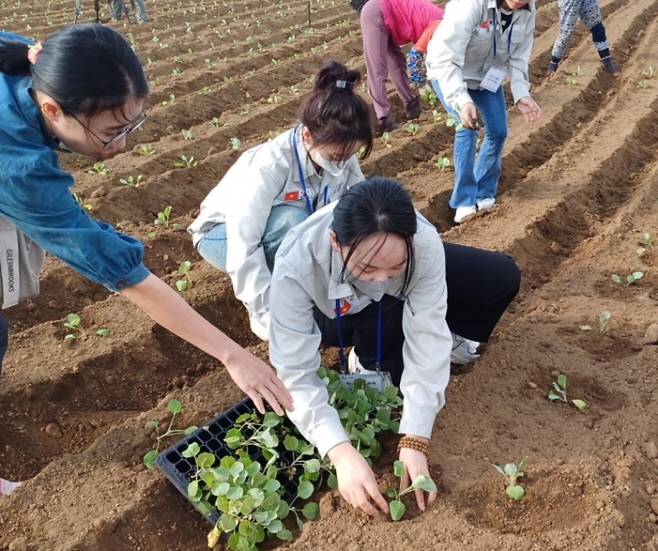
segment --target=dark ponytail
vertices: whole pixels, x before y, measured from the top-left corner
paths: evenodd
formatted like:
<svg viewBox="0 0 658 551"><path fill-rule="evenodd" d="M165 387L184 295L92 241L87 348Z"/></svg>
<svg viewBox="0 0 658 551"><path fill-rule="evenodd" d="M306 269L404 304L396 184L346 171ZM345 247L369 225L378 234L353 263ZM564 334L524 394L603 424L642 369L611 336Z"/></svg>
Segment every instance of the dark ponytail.
<svg viewBox="0 0 658 551"><path fill-rule="evenodd" d="M314 87L302 106L301 121L310 131L314 144L342 146L345 151L352 149L357 143L364 143L365 147L362 158L369 156L373 146L373 134L368 105L362 97L355 92L355 88L360 79L360 72L349 69L337 61L328 61L316 76Z"/></svg>
<svg viewBox="0 0 658 551"><path fill-rule="evenodd" d="M417 230L416 212L410 195L398 182L380 177L373 177L353 187L341 196L334 210L332 228L335 233L337 242L342 246L350 248L345 260L341 278L344 278L347 263L358 246L366 239L377 234L393 234L403 239L406 243L407 259L402 293L406 292L414 270L415 263L414 258L413 237Z"/></svg>
<svg viewBox="0 0 658 551"><path fill-rule="evenodd" d="M32 88L52 97L67 115L82 115L92 116L104 110L120 108L130 99L145 99L149 94L148 84L141 64L128 42L118 32L102 25L88 24L67 27L48 38L44 43L37 62L33 66L28 59L28 45L21 42L0 39L0 72L14 76L32 76L33 81Z"/></svg>

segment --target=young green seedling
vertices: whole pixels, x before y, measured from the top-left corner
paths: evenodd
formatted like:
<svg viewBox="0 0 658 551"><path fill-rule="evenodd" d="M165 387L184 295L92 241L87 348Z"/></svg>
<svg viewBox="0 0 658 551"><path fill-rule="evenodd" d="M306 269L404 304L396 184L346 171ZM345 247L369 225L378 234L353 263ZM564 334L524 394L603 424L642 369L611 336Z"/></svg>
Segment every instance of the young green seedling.
<svg viewBox="0 0 658 551"><path fill-rule="evenodd" d="M425 86L421 92L421 96L422 100L426 103L433 109L438 103L438 98L434 91L429 86Z"/></svg>
<svg viewBox="0 0 658 551"><path fill-rule="evenodd" d="M220 128L222 125L219 118L217 117L212 117L214 118L210 121L210 125L215 128Z"/></svg>
<svg viewBox="0 0 658 551"><path fill-rule="evenodd" d="M194 139L194 137L191 129L182 129L181 132L184 140L186 141L190 141Z"/></svg>
<svg viewBox="0 0 658 551"><path fill-rule="evenodd" d="M184 277L176 281L176 287L179 292L186 292L191 287L191 283L188 277L188 275L192 269L192 263L189 261L184 261L179 265L178 272L179 274L184 276Z"/></svg>
<svg viewBox="0 0 658 551"><path fill-rule="evenodd" d="M96 330L96 335L102 337L108 337L111 333L110 329L103 327Z"/></svg>
<svg viewBox="0 0 658 551"><path fill-rule="evenodd" d="M69 330L65 337L65 340L70 340L77 339L81 338L84 334L84 329L82 325L81 317L77 314L71 313L66 316L66 320L64 326Z"/></svg>
<svg viewBox="0 0 658 551"><path fill-rule="evenodd" d="M138 147L137 152L139 156L145 157L153 155L156 152L151 144L143 144Z"/></svg>
<svg viewBox="0 0 658 551"><path fill-rule="evenodd" d="M232 137L229 141L230 146L232 150L239 150L241 147L242 143L240 139L236 137Z"/></svg>
<svg viewBox="0 0 658 551"><path fill-rule="evenodd" d="M408 494L418 490L422 490L426 492L436 492L437 488L435 484L430 478L425 475L421 475L415 479L411 485L407 489L400 491L396 488L389 488L386 492L387 497L391 500L389 504L389 513L393 521L398 521L403 518L406 512L406 507L401 498ZM402 461L395 461L394 466L394 474L398 479L403 480L406 475L406 467Z"/></svg>
<svg viewBox="0 0 658 551"><path fill-rule="evenodd" d="M503 466L493 465L496 470L504 477L507 483L506 490L506 495L511 499L518 501L522 499L525 495L525 489L517 483L518 479L519 478L524 476L524 469L527 459L525 458L517 464L510 463Z"/></svg>
<svg viewBox="0 0 658 551"><path fill-rule="evenodd" d="M439 170L444 171L453 169L453 166L451 160L447 157L443 156L445 157L441 157L436 160L435 165Z"/></svg>
<svg viewBox="0 0 658 551"><path fill-rule="evenodd" d="M172 436L181 435L187 436L196 431L198 427L194 426L187 427L186 429L173 429L174 423L177 416L183 412L183 404L179 400L171 399L167 405L167 411L172 415L167 428L164 433L160 434L160 422L153 420L148 422L146 428L155 432L156 442L156 447L144 455L143 462L147 469L151 470L155 468L157 460L163 440Z"/></svg>
<svg viewBox="0 0 658 551"><path fill-rule="evenodd" d="M601 334L607 333L609 329L609 324L612 318L612 313L608 311L601 311L599 315L599 329Z"/></svg>
<svg viewBox="0 0 658 551"><path fill-rule="evenodd" d="M443 115L439 110L435 109L432 111L433 121L434 123L438 123L442 121L443 119Z"/></svg>
<svg viewBox="0 0 658 551"><path fill-rule="evenodd" d="M649 65L648 69L642 72L642 76L648 79L652 79L655 78L658 73L654 67Z"/></svg>
<svg viewBox="0 0 658 551"><path fill-rule="evenodd" d="M96 162L87 172L92 175L106 175L108 174L108 170L105 164L101 162Z"/></svg>
<svg viewBox="0 0 658 551"><path fill-rule="evenodd" d="M644 277L644 272L636 271L624 277L614 273L611 277L612 281L618 284L624 284L624 282L626 286L631 286Z"/></svg>
<svg viewBox="0 0 658 551"><path fill-rule="evenodd" d="M649 233L644 233L641 238L639 242L640 247L636 251L638 256L641 257L653 250L654 242L655 238Z"/></svg>
<svg viewBox="0 0 658 551"><path fill-rule="evenodd" d="M381 139L382 143L387 147L391 147L390 143L392 138L390 132L383 132L383 133L380 139Z"/></svg>
<svg viewBox="0 0 658 551"><path fill-rule="evenodd" d="M194 168L198 166L199 162L192 156L188 157L185 155L181 155L178 160L174 164L175 168L188 169Z"/></svg>
<svg viewBox="0 0 658 551"><path fill-rule="evenodd" d="M562 373L558 373L556 380L552 384L552 389L547 396L550 401L560 401L572 405L582 412L587 408L587 403L581 399L568 399L567 394L567 390L568 380L566 375Z"/></svg>
<svg viewBox="0 0 658 551"><path fill-rule="evenodd" d="M170 219L173 207L171 206L167 206L160 212L158 212L157 217L154 221L154 225L160 225L164 227L169 227Z"/></svg>
<svg viewBox="0 0 658 551"><path fill-rule="evenodd" d="M413 136L417 135L420 130L420 125L416 123L410 123L406 126L406 130L409 134Z"/></svg>
<svg viewBox="0 0 658 551"><path fill-rule="evenodd" d="M143 183L144 179L142 174L135 176L129 176L126 178L121 178L119 181L121 185L128 187L139 187L139 185Z"/></svg>

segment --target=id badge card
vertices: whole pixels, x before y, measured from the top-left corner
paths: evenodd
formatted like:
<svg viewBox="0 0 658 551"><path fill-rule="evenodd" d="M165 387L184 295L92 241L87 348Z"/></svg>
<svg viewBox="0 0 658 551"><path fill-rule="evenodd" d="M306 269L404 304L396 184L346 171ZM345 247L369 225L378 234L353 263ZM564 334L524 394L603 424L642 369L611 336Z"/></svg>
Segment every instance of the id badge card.
<svg viewBox="0 0 658 551"><path fill-rule="evenodd" d="M493 65L487 72L480 84L480 88L489 91L493 93L497 92L502 85L507 75L507 70L505 66L501 65Z"/></svg>

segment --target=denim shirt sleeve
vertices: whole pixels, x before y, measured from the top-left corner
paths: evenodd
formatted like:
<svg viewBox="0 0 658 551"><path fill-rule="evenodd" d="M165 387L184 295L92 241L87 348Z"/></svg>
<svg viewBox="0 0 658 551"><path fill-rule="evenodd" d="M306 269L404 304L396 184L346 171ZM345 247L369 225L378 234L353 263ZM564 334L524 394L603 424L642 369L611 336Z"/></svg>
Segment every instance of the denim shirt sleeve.
<svg viewBox="0 0 658 551"><path fill-rule="evenodd" d="M145 280L150 273L143 263L143 246L137 239L118 233L111 225L92 219L74 199L70 189L74 182L71 176L59 168L56 155L52 150L44 146L24 151L20 158L11 160L0 155L0 214L10 220L39 246L66 263L85 277L104 286L114 292L133 286Z"/></svg>

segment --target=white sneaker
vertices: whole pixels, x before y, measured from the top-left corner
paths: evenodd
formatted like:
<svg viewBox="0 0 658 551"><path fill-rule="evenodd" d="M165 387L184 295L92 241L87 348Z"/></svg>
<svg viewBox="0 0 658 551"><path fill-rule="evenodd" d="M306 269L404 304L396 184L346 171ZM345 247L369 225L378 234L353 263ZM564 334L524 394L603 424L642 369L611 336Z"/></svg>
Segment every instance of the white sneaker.
<svg viewBox="0 0 658 551"><path fill-rule="evenodd" d="M349 353L348 358L348 372L351 374L362 374L375 373L375 370L369 370L363 367L358 357L355 352L355 348L353 346Z"/></svg>
<svg viewBox="0 0 658 551"><path fill-rule="evenodd" d="M452 333L453 341L451 356L451 363L458 365L467 365L480 357L477 353L477 348L481 345L477 341L473 341Z"/></svg>
<svg viewBox="0 0 658 551"><path fill-rule="evenodd" d="M460 224L473 217L477 214L477 210L475 206L470 206L468 207L457 207L454 219L455 223Z"/></svg>
<svg viewBox="0 0 658 551"><path fill-rule="evenodd" d="M483 212L487 212L493 209L494 206L496 202L496 198L487 198L477 201L477 207L478 211Z"/></svg>
<svg viewBox="0 0 658 551"><path fill-rule="evenodd" d="M21 482L14 482L10 481L0 478L0 496L9 495L17 488L21 485Z"/></svg>

